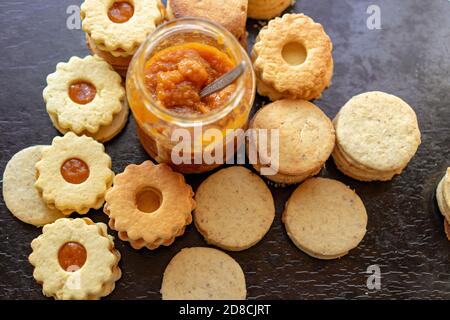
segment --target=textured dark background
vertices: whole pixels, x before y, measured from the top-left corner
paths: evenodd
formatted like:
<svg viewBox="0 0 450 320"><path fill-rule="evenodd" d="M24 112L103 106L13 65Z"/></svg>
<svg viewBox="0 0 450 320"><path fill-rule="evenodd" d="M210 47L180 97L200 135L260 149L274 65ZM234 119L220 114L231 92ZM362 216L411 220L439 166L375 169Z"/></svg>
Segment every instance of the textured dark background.
<svg viewBox="0 0 450 320"><path fill-rule="evenodd" d="M317 103L330 117L334 116L342 105L353 96L365 91L380 90L400 96L413 106L417 113L423 135L423 144L405 172L390 183L361 183L341 175L330 160L321 175L340 180L354 188L364 201L369 215L368 232L359 247L340 260L320 261L305 255L290 242L280 221L283 206L295 187L280 189L271 188L277 207L276 219L270 231L258 245L243 252L230 254L239 262L246 274L249 299L436 298L450 299L450 244L443 233L443 220L437 209L433 190L450 162L450 2L446 0L388 0L384 1L338 0L298 0L294 10L308 15L322 23L334 42L335 72L332 86ZM47 116L41 93L44 87L47 74L54 72L56 64L74 55L83 56L87 54L82 30L69 30L66 26L67 6L82 3L76 0L16 1L0 1L0 174L13 154L30 145L49 144L57 133ZM160 299L159 291L163 272L170 259L183 247L207 245L192 224L171 247L151 251L147 250L135 251L127 243L117 240L116 244L123 257L121 264L123 275L109 299ZM9 213L2 200L0 204L0 299L43 299L40 286L35 283L27 258L30 253L30 241L40 234L40 229L20 222ZM129 163L140 163L147 158L135 135L135 123L131 118L124 132L105 146L112 158L115 172L121 172ZM371 291L366 288L367 267L377 263L382 270L381 290ZM382 30L370 30L366 27L367 9L371 3L381 7ZM207 175L186 177L195 189ZM99 211L88 215L96 221L106 222L106 216ZM258 28L254 21L248 22L252 43ZM255 111L263 101L257 100Z"/></svg>

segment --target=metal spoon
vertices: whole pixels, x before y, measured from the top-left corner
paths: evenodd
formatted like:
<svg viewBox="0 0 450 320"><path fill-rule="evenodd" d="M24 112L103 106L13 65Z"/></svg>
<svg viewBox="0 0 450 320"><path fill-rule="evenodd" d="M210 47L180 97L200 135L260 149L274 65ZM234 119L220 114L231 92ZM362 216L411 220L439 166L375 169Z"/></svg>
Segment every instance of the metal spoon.
<svg viewBox="0 0 450 320"><path fill-rule="evenodd" d="M223 89L229 85L233 82L240 76L244 73L246 66L246 62L242 61L234 68L220 77L204 88L200 92L200 98L203 98Z"/></svg>

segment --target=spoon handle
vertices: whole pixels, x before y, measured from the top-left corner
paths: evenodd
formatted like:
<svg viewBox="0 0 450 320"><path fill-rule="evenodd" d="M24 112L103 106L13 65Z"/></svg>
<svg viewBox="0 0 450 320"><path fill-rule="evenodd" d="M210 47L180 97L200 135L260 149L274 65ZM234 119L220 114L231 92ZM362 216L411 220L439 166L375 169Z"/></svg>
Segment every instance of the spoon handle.
<svg viewBox="0 0 450 320"><path fill-rule="evenodd" d="M200 98L203 98L223 89L229 85L233 82L240 76L244 73L246 66L246 62L242 61L234 68L217 79L207 86L201 90L200 94Z"/></svg>

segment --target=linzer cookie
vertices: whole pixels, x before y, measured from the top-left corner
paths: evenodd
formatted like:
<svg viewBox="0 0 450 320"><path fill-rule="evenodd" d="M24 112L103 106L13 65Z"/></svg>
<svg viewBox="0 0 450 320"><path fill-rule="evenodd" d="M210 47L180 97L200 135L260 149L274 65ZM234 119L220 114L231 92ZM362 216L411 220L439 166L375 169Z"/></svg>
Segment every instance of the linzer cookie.
<svg viewBox="0 0 450 320"><path fill-rule="evenodd" d="M45 225L65 216L58 210L49 208L42 199L38 191L34 186L36 179L36 172L35 165L41 158L43 149L49 146L33 146L22 150L15 154L9 161L6 166L3 176L3 198L6 205L13 215L23 222L37 226Z"/></svg>
<svg viewBox="0 0 450 320"><path fill-rule="evenodd" d="M244 300L246 297L246 285L244 273L238 263L232 258L223 252L216 249L196 247L197 248L185 248L172 258L164 273L161 290L162 300Z"/></svg>
<svg viewBox="0 0 450 320"><path fill-rule="evenodd" d="M330 38L325 32L321 24L314 22L311 18L301 14L286 14L282 17L272 20L259 33L252 51L252 59L257 79L258 94L269 97L272 101L285 98L292 99L312 100L320 97L323 91L330 85L333 72L333 59L332 55L333 45Z"/></svg>
<svg viewBox="0 0 450 320"><path fill-rule="evenodd" d="M296 1L293 0L248 0L248 16L253 19L268 20L278 16L284 11L291 5Z"/></svg>
<svg viewBox="0 0 450 320"><path fill-rule="evenodd" d="M450 241L450 229L449 225L450 217L450 168L448 168L446 173L440 182L437 188L436 192L436 196L438 204L440 211L445 218L444 225L446 234Z"/></svg>
<svg viewBox="0 0 450 320"><path fill-rule="evenodd" d="M335 134L332 122L318 107L308 101L300 100L289 100L285 99L277 101L265 106L257 112L250 124L251 129L256 130L256 134L249 139L248 146L252 146L258 153L258 162L252 166L259 171L266 166L277 170L276 174L264 176L270 180L281 185L298 183L320 172L325 163L331 154L335 145ZM258 141L258 133L261 129L268 133L267 146ZM277 150L271 150L275 133L278 137ZM273 153L278 150L278 157Z"/></svg>
<svg viewBox="0 0 450 320"><path fill-rule="evenodd" d="M298 187L294 192L287 203L282 218L288 235L297 247L312 257L325 260L338 258L344 256L361 242L366 232L367 220L367 214L363 203L356 193L342 183L335 180L320 178L311 178Z"/></svg>
<svg viewBox="0 0 450 320"><path fill-rule="evenodd" d="M164 8L160 0L135 0L131 2L125 1L101 0L85 0L81 7L82 29L86 32L88 45L92 52L100 56L110 63L122 76L125 76L130 62L133 55L149 34L153 32L156 28L164 19Z"/></svg>
<svg viewBox="0 0 450 320"><path fill-rule="evenodd" d="M197 190L195 198L197 205L194 216L195 224L199 232L203 235L207 242L227 250L238 251L244 250L258 243L268 231L273 221L275 214L274 202L270 191L262 179L244 167L234 166L220 171L212 175L203 182Z"/></svg>
<svg viewBox="0 0 450 320"><path fill-rule="evenodd" d="M56 68L56 72L51 74L47 78L47 85L43 92L43 96L46 103L48 113L55 127L63 134L70 131L80 135L88 135L101 142L108 141L121 131L126 124L129 111L126 99L125 90L122 85L120 76L111 67L108 63L98 56L88 56L84 58L73 57L66 63L59 63Z"/></svg>
<svg viewBox="0 0 450 320"><path fill-rule="evenodd" d="M415 154L421 142L421 136L415 112L406 102L395 96L381 92L367 92L354 97L341 109L333 121L336 132L336 146L333 152L333 157L338 169L350 177L363 181L372 181L376 180L383 181L391 180L394 176L402 172Z"/></svg>
<svg viewBox="0 0 450 320"><path fill-rule="evenodd" d="M145 247L149 249L155 249L162 245L168 246L173 243L175 237L183 235L186 226L193 222L191 213L195 206L192 188L186 184L184 178L181 174L173 172L167 164L154 165L150 160L139 165L129 165L123 173L117 175L114 180L114 186L106 195L106 204L103 211L110 217L109 226L118 232L120 240L129 241L133 248L138 249Z"/></svg>
<svg viewBox="0 0 450 320"><path fill-rule="evenodd" d="M44 295L59 300L96 300L108 295L114 290L116 281L121 278L121 271L118 265L120 258L120 253L114 247L113 237L108 235L106 225L101 223L94 224L90 219L72 219L62 218L51 224L44 226L42 234L31 242L32 252L28 259L34 267L33 275L37 282L42 285Z"/></svg>
<svg viewBox="0 0 450 320"><path fill-rule="evenodd" d="M51 146L42 150L42 158L36 165L37 174L38 176L35 185L42 195L43 200L47 203L48 206L53 207L68 215L75 211L81 214L85 214L91 209L98 209L103 205L106 192L111 186L114 174L111 169L111 158L105 153L104 146L100 143L89 137L83 136L80 137L69 131L64 137L55 137Z"/></svg>

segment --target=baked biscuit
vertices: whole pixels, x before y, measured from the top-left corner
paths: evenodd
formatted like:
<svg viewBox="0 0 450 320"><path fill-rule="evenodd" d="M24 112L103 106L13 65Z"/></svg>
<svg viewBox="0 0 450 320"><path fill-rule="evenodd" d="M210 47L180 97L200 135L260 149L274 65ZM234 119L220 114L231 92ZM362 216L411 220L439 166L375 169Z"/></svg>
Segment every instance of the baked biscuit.
<svg viewBox="0 0 450 320"><path fill-rule="evenodd" d="M42 235L32 241L31 246L33 251L29 257L29 261L34 267L33 275L37 282L43 285L43 295L59 300L96 300L108 295L114 290L115 282L121 278L121 271L118 265L120 258L120 254L114 247L113 237L108 235L106 225L99 223L95 224L89 219L72 219L62 218L51 224L44 226Z"/></svg>
<svg viewBox="0 0 450 320"><path fill-rule="evenodd" d="M111 169L111 159L105 152L104 146L100 143L89 137L83 136L80 137L69 131L64 137L55 137L51 146L42 150L42 157L40 161L36 163L36 168L38 177L36 181L35 185L42 195L43 200L51 207L54 207L67 215L77 211L80 214L86 214L91 208L98 209L103 205L106 192L111 186L114 174Z"/></svg>
<svg viewBox="0 0 450 320"><path fill-rule="evenodd" d="M167 14L169 19L172 19L186 17L197 17L206 18L220 24L229 31L237 38L239 39L245 36L247 15L247 0L229 0L225 1L209 0L167 0Z"/></svg>
<svg viewBox="0 0 450 320"><path fill-rule="evenodd" d="M261 167L275 167L270 158L272 154L271 145L271 130L278 130L279 139L278 148L279 157L278 166L278 172L274 175L267 175L266 178L279 184L291 184L298 183L310 177L319 173L333 150L335 143L335 132L331 121L320 109L310 102L302 100L284 100L274 102L265 106L257 112L250 124L250 128L256 130L268 130L269 137L267 146L257 142L258 133L256 132L256 138L250 137L248 144L258 151L258 163L252 165L256 170L261 171Z"/></svg>
<svg viewBox="0 0 450 320"><path fill-rule="evenodd" d="M34 186L36 179L36 172L35 165L41 158L43 149L49 146L33 146L22 150L15 154L9 161L6 166L3 176L3 198L6 205L14 216L23 222L37 226L41 226L46 224L51 223L60 218L65 217L61 212L55 209L48 208L46 204L42 199L38 191Z"/></svg>
<svg viewBox="0 0 450 320"><path fill-rule="evenodd" d="M367 214L363 203L356 193L342 183L335 180L320 178L311 178L298 187L292 195L286 205L282 218L286 228L288 235L297 247L312 257L325 260L339 258L345 255L361 242L366 232L367 220Z"/></svg>
<svg viewBox="0 0 450 320"><path fill-rule="evenodd" d="M261 178L244 167L234 166L219 171L209 177L201 184L196 193L195 198L197 205L194 215L194 220L198 231L203 235L207 242L227 250L238 251L247 249L259 242L269 230L275 215L274 202L270 191Z"/></svg>
<svg viewBox="0 0 450 320"><path fill-rule="evenodd" d="M262 95L268 96L272 100L277 100L283 98L293 99L312 100L320 97L323 91L330 85L333 72L333 59L332 55L333 45L330 38L325 32L322 26L303 14L285 14L284 16L270 21L268 25L261 30L254 45L251 56L257 78L258 92Z"/></svg>
<svg viewBox="0 0 450 320"><path fill-rule="evenodd" d="M112 130L107 128L113 124L116 128L111 129L117 133L124 127L127 119L128 109L126 102L125 90L122 85L120 76L114 71L108 63L98 56L88 56L84 58L73 57L66 63L59 63L56 68L56 72L51 74L47 78L47 85L43 92L43 96L46 103L47 111L56 128L63 133L71 131L79 135L86 133L95 138L99 131ZM100 133L100 137L104 134Z"/></svg>
<svg viewBox="0 0 450 320"><path fill-rule="evenodd" d="M125 171L114 178L114 186L106 195L106 204L103 211L110 217L109 225L112 229L118 231L119 238L124 241L129 241L134 250L145 247L152 250L162 245L167 246L172 244L175 238L183 234L186 226L193 222L191 213L195 206L192 188L186 184L184 178L181 174L173 172L167 164L154 165L151 161L146 161L140 165L130 165L126 167Z"/></svg>
<svg viewBox="0 0 450 320"><path fill-rule="evenodd" d="M438 204L440 211L447 221L450 221L450 168L448 168L446 173L445 175L440 182L437 188L436 192L436 196Z"/></svg>
<svg viewBox="0 0 450 320"><path fill-rule="evenodd" d="M336 129L336 147L332 154L338 168L345 174L362 181L372 181L376 180L383 181L391 180L395 175L401 173L415 154L421 142L421 136L416 115L411 107L398 97L381 92L367 92L354 97L341 109L333 121Z"/></svg>
<svg viewBox="0 0 450 320"><path fill-rule="evenodd" d="M280 15L284 11L291 5L294 4L295 0L248 0L248 14L249 18L263 20L269 20Z"/></svg>
<svg viewBox="0 0 450 320"><path fill-rule="evenodd" d="M197 247L183 249L176 255L172 259L165 270L162 283L161 292L163 300L244 300L246 297L246 285L244 273L238 263L232 258L223 252L215 249Z"/></svg>

